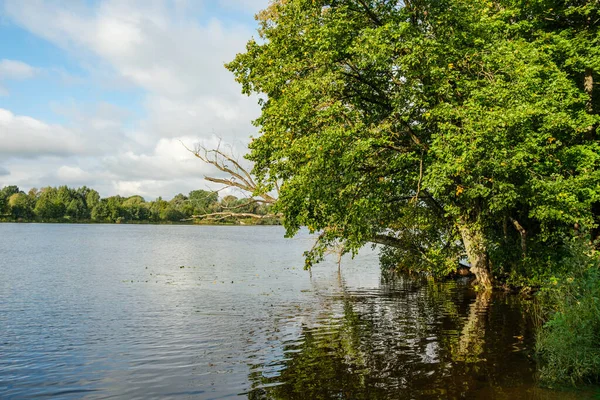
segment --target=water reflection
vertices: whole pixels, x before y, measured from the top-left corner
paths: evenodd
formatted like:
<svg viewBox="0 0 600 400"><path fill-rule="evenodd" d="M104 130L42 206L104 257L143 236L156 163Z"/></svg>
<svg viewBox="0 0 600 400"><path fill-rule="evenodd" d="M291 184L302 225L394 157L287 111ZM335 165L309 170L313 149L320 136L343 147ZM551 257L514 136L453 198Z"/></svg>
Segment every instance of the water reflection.
<svg viewBox="0 0 600 400"><path fill-rule="evenodd" d="M458 284L437 285L427 281L401 280L383 283L377 291L346 290L340 277L341 294L328 296L325 306L317 319L303 324L299 338L284 344L284 358L269 364L252 364L249 378L253 386L247 395L251 399L309 399L460 398L557 398L580 398L581 394L556 393L537 388L535 384L535 366L529 350L533 334L531 324L521 311L518 297L475 293Z"/></svg>
<svg viewBox="0 0 600 400"><path fill-rule="evenodd" d="M486 318L490 307L491 297L491 293L487 292L482 292L477 294L475 301L469 307L468 315L465 323L462 329L458 344L452 353L454 361L475 362L480 361L480 357L483 352L485 343L486 323ZM524 337L523 335L518 335L519 338Z"/></svg>

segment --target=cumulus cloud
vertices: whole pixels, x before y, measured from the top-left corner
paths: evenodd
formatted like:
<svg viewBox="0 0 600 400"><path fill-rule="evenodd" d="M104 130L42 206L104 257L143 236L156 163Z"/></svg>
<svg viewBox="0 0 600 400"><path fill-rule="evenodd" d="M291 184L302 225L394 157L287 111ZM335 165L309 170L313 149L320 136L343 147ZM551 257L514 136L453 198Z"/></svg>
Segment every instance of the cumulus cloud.
<svg viewBox="0 0 600 400"><path fill-rule="evenodd" d="M99 156L114 152L131 144L123 128L123 123L116 111L111 114L103 114L104 108L100 104L96 110L86 112L79 110L70 112L71 121L68 126L57 124L49 124L37 119L27 116L16 115L8 110L0 108L0 159L19 158L38 158L48 156L66 157L75 155L86 156L94 155ZM117 108L110 106L109 109L117 110Z"/></svg>
<svg viewBox="0 0 600 400"><path fill-rule="evenodd" d="M34 157L40 155L52 155L61 156L82 153L86 150L80 136L69 130L59 125L50 125L36 119L25 116L18 116L7 110L0 108L0 142L3 144L0 148L0 157L6 158L18 156L25 157Z"/></svg>
<svg viewBox="0 0 600 400"><path fill-rule="evenodd" d="M217 135L231 142L247 140L256 129L249 123L258 117L259 113L254 100L242 97L229 101L222 98L210 96L202 96L189 100L182 100L159 96L150 96L144 104L149 113L149 117L141 124L146 132L152 132L159 137L194 136L207 137Z"/></svg>
<svg viewBox="0 0 600 400"><path fill-rule="evenodd" d="M9 174L4 176L0 175L0 187L8 185L17 185L23 190L27 191L31 188L36 187L67 185L72 187L76 187L85 185L104 190L112 190L112 180L116 178L111 174L98 167L97 159L89 157L78 157L74 156L68 157L45 156L37 159L33 162L29 159L14 159L11 163Z"/></svg>
<svg viewBox="0 0 600 400"><path fill-rule="evenodd" d="M77 166L68 166L64 165L59 167L57 171L57 176L60 180L74 184L79 183L85 183L90 181L91 174L83 170Z"/></svg>
<svg viewBox="0 0 600 400"><path fill-rule="evenodd" d="M200 176L204 172L210 171L207 167L200 163L185 148L182 142L193 142L199 140L196 138L166 138L160 139L153 150L147 153L137 153L133 151L129 151L104 158L103 162L107 170L108 170L119 176L123 176L133 180L159 180L163 181L175 178L188 178Z"/></svg>
<svg viewBox="0 0 600 400"><path fill-rule="evenodd" d="M193 149L195 143L201 142L208 148L226 147L233 154L240 154L243 149L243 144L236 147L227 144L221 143L221 139L214 136L201 140L196 137L188 136L173 138L161 138L153 149L145 153L137 153L130 151L103 158L102 163L104 171L109 171L112 177L118 177L112 180L114 192L124 195L138 194L152 198L160 196L168 197L178 193L188 193L192 190L198 189L213 190L220 187L204 180L204 176L222 177L226 176L193 156L188 149ZM231 190L226 193L231 195ZM239 161L244 164L243 160Z"/></svg>
<svg viewBox="0 0 600 400"><path fill-rule="evenodd" d="M80 159L70 160L70 164L53 163L54 173L44 178L59 181L99 183L109 194L138 192L150 196L167 196L203 185L202 175L210 172L181 145L180 139L189 144L199 141L215 143L215 136L221 137L227 142L240 144L238 150L243 148L248 139L257 130L249 123L260 114L255 99L241 95L239 86L223 65L244 49L245 43L253 34L253 26L207 14L207 3L176 0L108 0L97 3L4 0L4 13L13 22L69 52L89 71L89 76L107 90L125 86L139 89L144 93L141 106L145 114L133 121L127 111L104 103L93 109L83 109L78 105L56 105L53 109L69 121L61 126L45 124L41 121L14 116L6 110L9 130L0 131L0 140L11 142L11 150L0 149L0 154L19 154L27 156L93 157L85 168ZM251 14L268 5L268 0L221 0L209 5ZM26 144L33 140L46 144L27 148ZM29 130L22 127L38 123L38 127Z"/></svg>

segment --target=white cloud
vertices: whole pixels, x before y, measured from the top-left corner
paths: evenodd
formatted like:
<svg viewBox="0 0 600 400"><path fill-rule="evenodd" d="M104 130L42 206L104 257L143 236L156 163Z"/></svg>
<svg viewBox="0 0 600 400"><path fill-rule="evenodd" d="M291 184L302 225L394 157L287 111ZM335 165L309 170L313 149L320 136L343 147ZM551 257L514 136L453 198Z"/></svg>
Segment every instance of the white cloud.
<svg viewBox="0 0 600 400"><path fill-rule="evenodd" d="M7 110L0 108L0 144L0 157L6 158L11 157L33 157L41 155L48 155L63 156L82 153L86 150L81 137L75 133L59 125L50 125L36 119L25 116L17 116Z"/></svg>
<svg viewBox="0 0 600 400"><path fill-rule="evenodd" d="M0 80L5 79L27 79L33 77L39 70L23 62L14 60L2 59L4 60L0 60Z"/></svg>
<svg viewBox="0 0 600 400"><path fill-rule="evenodd" d="M112 182L114 190L110 193L118 193L124 195L138 194L152 198L160 196L168 198L180 192L185 193L197 189L217 189L219 185L211 184L204 180L204 176L224 176L221 172L194 157L187 148L193 147L200 140L196 137L179 137L177 138L162 138L151 151L144 153L137 153L130 151L106 157L102 160L103 170L109 172L113 178ZM214 136L202 141L207 148L215 148L219 145L220 139ZM223 143L221 146L231 150L233 154L239 154L239 149Z"/></svg>
<svg viewBox="0 0 600 400"><path fill-rule="evenodd" d="M70 121L69 125L52 124L27 116L16 115L8 110L0 108L0 159L31 158L38 158L48 156L64 157L73 156L100 156L117 152L121 149L136 145L128 137L123 125L123 110L108 104L100 104L93 110L82 110L76 107L60 109L62 114L69 117Z"/></svg>
<svg viewBox="0 0 600 400"><path fill-rule="evenodd" d="M82 76L78 76L70 73L63 68L59 67L53 67L48 70L52 79L56 79L65 86L75 86L85 84L85 80Z"/></svg>
<svg viewBox="0 0 600 400"><path fill-rule="evenodd" d="M10 171L0 168L0 186L15 184L26 190L32 187L67 185L72 186L81 186L85 185L98 189L103 196L119 194L126 195L140 194L150 199L160 196L169 198L178 193L185 193L197 189L215 189L219 186L204 181L204 175L223 176L212 168L193 156L184 146L191 147L200 140L195 137L161 138L153 148L146 152L126 151L118 151L110 155L101 156L72 154L53 155L51 152L43 156L38 155L34 163L23 156L12 160ZM216 147L219 141L215 136L203 142L207 147Z"/></svg>
<svg viewBox="0 0 600 400"><path fill-rule="evenodd" d="M105 193L109 193L112 189L112 182L116 177L104 170L98 167L97 160L91 157L65 157L48 156L38 158L33 162L27 159L16 159L12 161L9 175L0 176L0 187L7 185L16 185L26 191L33 187L38 187L66 185L72 187L76 187L85 185L101 190Z"/></svg>
<svg viewBox="0 0 600 400"><path fill-rule="evenodd" d="M0 82L8 80L22 80L31 78L35 76L39 71L38 69L31 66L23 62L15 60L2 59L0 62ZM0 96L5 96L9 95L9 91L0 84Z"/></svg>
<svg viewBox="0 0 600 400"><path fill-rule="evenodd" d="M130 180L143 180L166 181L170 179L187 179L200 178L205 174L210 174L212 169L193 156L183 145L190 146L199 141L196 137L181 137L179 138L166 138L160 139L152 151L145 153L137 153L133 151L128 151L104 158L103 163L107 170L118 176L126 177ZM209 140L209 146L217 144L217 138Z"/></svg>
<svg viewBox="0 0 600 400"><path fill-rule="evenodd" d="M150 116L141 124L145 130L154 133L160 137L191 136L207 137L214 135L222 137L229 141L246 140L256 129L249 122L258 117L259 113L253 98L239 97L229 100L212 96L202 96L189 100L182 100L159 96L153 96L146 99L145 106Z"/></svg>
<svg viewBox="0 0 600 400"><path fill-rule="evenodd" d="M57 177L64 182L68 182L72 184L79 183L84 183L89 182L93 175L83 170L77 166L70 166L64 165L59 167L57 171Z"/></svg>
<svg viewBox="0 0 600 400"><path fill-rule="evenodd" d="M3 109L10 116L7 130L0 131L0 140L8 140L10 150L0 148L0 159L8 156L43 157L47 155L70 157L67 163L63 161L48 162L46 174L36 173L34 169L16 168L10 178L26 180L27 172L32 181L46 179L50 181L95 184L104 188L106 194L139 192L147 196L169 195L205 186L201 178L209 170L185 150L179 140L191 144L199 140L215 144L215 134L242 149L250 136L257 130L249 123L260 114L255 99L241 95L239 86L223 65L241 51L253 33L253 26L230 22L206 14L203 2L188 0L108 0L97 3L4 0L4 14L20 26L64 49L81 62L93 79L107 90L128 86L143 90L144 96L142 104L145 116L132 121L132 114L109 104L101 104L93 109L83 109L79 104L55 105L53 109L69 121L62 126L46 124L42 121L15 116ZM269 0L219 0L220 6L251 14L266 6ZM30 146L32 141L40 142L40 146Z"/></svg>

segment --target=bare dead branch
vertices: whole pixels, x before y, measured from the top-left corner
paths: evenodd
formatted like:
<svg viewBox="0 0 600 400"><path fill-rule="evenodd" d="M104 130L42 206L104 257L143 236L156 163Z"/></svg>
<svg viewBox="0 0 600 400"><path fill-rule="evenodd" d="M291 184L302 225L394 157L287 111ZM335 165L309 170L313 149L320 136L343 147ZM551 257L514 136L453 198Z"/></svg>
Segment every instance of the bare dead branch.
<svg viewBox="0 0 600 400"><path fill-rule="evenodd" d="M267 214L263 215L252 213L228 212L217 212L213 213L198 215L193 215L189 218L184 220L187 221L196 219L213 220L220 220L233 217L234 218L238 218L243 217L257 219L278 218L282 216L279 214Z"/></svg>
<svg viewBox="0 0 600 400"><path fill-rule="evenodd" d="M252 204L260 203L265 204L266 202L265 200L259 199L249 199L247 202L233 206L222 206L223 209L229 210L233 210L242 208L248 206Z"/></svg>
<svg viewBox="0 0 600 400"><path fill-rule="evenodd" d="M231 178L228 179L224 178L217 178L205 176L205 180L215 183L223 184L227 187L236 187L244 191L252 193L253 191L251 187L238 182L237 182Z"/></svg>
<svg viewBox="0 0 600 400"><path fill-rule="evenodd" d="M205 176L205 180L215 183L221 184L226 188L235 187L247 193L253 198L257 197L261 199L260 202L267 204L271 204L275 203L277 199L264 191L259 189L259 187L252 177L251 173L247 170L236 160L234 156L221 149L221 141L219 141L215 149L208 149L201 145L197 145L194 151L182 143L183 146L196 157L204 162L229 175L229 178L221 178ZM275 186L279 194L279 187L276 181Z"/></svg>
<svg viewBox="0 0 600 400"><path fill-rule="evenodd" d="M252 179L248 180L242 175L249 175L239 164L220 150L220 141L217 149L209 150L202 146L198 145L195 150L191 151L195 156L205 162L214 166L221 171L227 173L243 182L244 185L248 187L253 187L257 186L253 183ZM231 161L235 168L231 168L226 165L225 160Z"/></svg>
<svg viewBox="0 0 600 400"><path fill-rule="evenodd" d="M256 185L248 171L241 166L237 160L236 160L231 156L223 152L218 148L216 150L212 150L215 154L220 156L229 161L234 165L237 171L241 172L245 177L244 181L248 183L251 186L256 186Z"/></svg>
<svg viewBox="0 0 600 400"><path fill-rule="evenodd" d="M513 224L515 228L519 233L521 237L521 245L523 258L527 257L526 256L527 250L527 243L526 245L527 237L527 232L519 222L511 217L509 217L510 220Z"/></svg>

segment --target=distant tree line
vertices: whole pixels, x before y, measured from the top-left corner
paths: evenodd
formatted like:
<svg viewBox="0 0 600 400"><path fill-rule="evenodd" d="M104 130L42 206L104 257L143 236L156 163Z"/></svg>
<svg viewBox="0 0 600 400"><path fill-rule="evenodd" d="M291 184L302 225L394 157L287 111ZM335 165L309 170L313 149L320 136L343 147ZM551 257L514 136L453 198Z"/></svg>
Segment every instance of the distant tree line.
<svg viewBox="0 0 600 400"><path fill-rule="evenodd" d="M230 195L219 198L218 193L204 190L193 190L188 195L178 194L168 201L159 197L153 201L147 201L140 195L124 197L118 195L104 198L95 190L84 186L76 189L65 186L54 187L34 188L26 193L13 185L0 189L0 221L73 222L90 222L113 223L142 222L153 223L194 221L195 217L223 213L233 209L239 212L262 216L269 215L268 205L252 202ZM274 224L279 222L271 218L258 219L254 218L252 223ZM240 220L224 217L216 220L211 218L211 222L226 223L233 223Z"/></svg>

